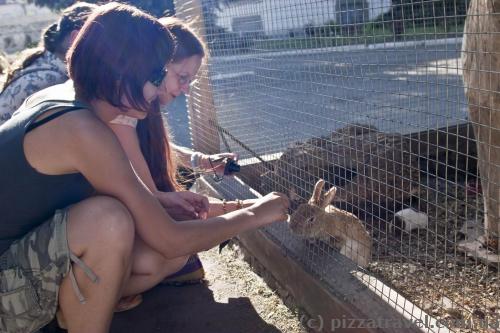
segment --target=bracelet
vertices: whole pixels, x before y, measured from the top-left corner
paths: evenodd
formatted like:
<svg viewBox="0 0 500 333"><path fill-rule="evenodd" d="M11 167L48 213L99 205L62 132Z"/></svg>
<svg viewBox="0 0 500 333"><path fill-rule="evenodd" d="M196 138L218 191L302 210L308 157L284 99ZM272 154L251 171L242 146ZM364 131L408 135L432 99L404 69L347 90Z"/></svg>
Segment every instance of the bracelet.
<svg viewBox="0 0 500 333"><path fill-rule="evenodd" d="M227 212L227 203L226 199L223 199L222 202L222 206L223 214L226 214Z"/></svg>
<svg viewBox="0 0 500 333"><path fill-rule="evenodd" d="M243 201L238 199L236 199L236 209L238 210L243 208Z"/></svg>

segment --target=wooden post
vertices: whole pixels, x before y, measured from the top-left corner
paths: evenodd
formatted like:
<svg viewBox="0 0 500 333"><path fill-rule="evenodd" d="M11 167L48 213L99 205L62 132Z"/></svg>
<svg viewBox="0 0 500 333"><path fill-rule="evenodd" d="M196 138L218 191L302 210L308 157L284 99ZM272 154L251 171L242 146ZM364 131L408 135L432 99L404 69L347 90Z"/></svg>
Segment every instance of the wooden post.
<svg viewBox="0 0 500 333"><path fill-rule="evenodd" d="M500 51L500 40L497 35L500 30L500 0L485 1L481 0L471 0L467 15L462 48L463 73L466 95L468 99L470 119L473 123L475 137L477 142L478 164L483 192L485 212L485 225L486 235L485 242L493 249L500 253L499 237L500 233L500 100L500 59L497 55Z"/></svg>
<svg viewBox="0 0 500 333"><path fill-rule="evenodd" d="M210 59L208 47L207 48L207 53L199 72L196 84L190 89L190 93L188 99L188 106L191 136L194 149L202 152L211 154L220 152L220 145L217 127L216 107L214 101L212 87L210 84L208 65ZM207 41L207 29L206 29L202 4L203 0L175 0L176 17L188 21L193 29L206 44Z"/></svg>

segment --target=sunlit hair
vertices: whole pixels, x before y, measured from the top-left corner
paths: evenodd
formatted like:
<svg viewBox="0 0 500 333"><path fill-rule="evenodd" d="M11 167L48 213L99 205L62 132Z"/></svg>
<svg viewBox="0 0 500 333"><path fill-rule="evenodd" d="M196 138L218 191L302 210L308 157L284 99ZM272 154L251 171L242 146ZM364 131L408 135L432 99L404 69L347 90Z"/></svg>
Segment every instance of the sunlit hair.
<svg viewBox="0 0 500 333"><path fill-rule="evenodd" d="M152 104L156 104L153 112L152 110L145 119L139 121L137 127L137 133L139 138L140 146L157 189L165 192L181 190L182 186L178 184L177 163L176 156L172 151L166 127L167 127L166 121L160 111L159 101L155 100Z"/></svg>
<svg viewBox="0 0 500 333"><path fill-rule="evenodd" d="M175 45L171 33L153 17L132 6L112 2L101 6L92 14L82 28L68 54L69 74L74 83L77 96L85 101L102 100L125 111L130 108L148 113L146 120L139 122L138 131L142 133L140 140L141 148L157 187L163 191L178 189L176 181L176 160L172 153L162 120L158 101L150 103L144 99L143 86L153 77L157 76L172 59Z"/></svg>
<svg viewBox="0 0 500 333"><path fill-rule="evenodd" d="M192 56L199 56L204 59L205 55L205 46L202 41L186 22L174 17L164 17L159 19L160 23L168 29L173 34L177 44L176 51L173 57L173 62L179 62Z"/></svg>
<svg viewBox="0 0 500 333"><path fill-rule="evenodd" d="M3 88L4 89L8 86L20 71L30 66L47 51L60 55L64 55L67 51L68 46L65 42L67 37L70 36L71 32L80 29L94 9L98 7L97 5L84 2L79 2L68 7L62 11L59 20L53 23L42 32L40 43L37 47L28 49L22 52L16 61L9 67Z"/></svg>
<svg viewBox="0 0 500 333"><path fill-rule="evenodd" d="M92 14L82 28L68 54L69 74L74 83L77 94L85 100L102 99L114 106L122 108L128 107L145 112L149 111L150 105L143 96L143 85L164 68L167 63L171 61L174 49L173 35L153 17L132 6L112 2L101 6Z"/></svg>

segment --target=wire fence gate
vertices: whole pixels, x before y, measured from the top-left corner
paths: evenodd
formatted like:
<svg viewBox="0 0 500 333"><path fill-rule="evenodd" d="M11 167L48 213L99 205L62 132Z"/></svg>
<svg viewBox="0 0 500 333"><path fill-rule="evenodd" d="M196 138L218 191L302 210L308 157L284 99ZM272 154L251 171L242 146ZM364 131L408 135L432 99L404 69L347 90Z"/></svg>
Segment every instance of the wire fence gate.
<svg viewBox="0 0 500 333"><path fill-rule="evenodd" d="M281 191L292 198L294 212L290 226L279 224L265 229L273 239L325 282L334 284L331 267L340 264L333 253L341 252L359 274L366 272L395 289L420 310L406 310L413 319L422 319L422 312L442 321L453 332L497 332L500 324L499 222L500 174L500 0L175 0L177 16L189 20L207 43L210 53L189 96L190 124L194 148L206 152L232 151L238 153L245 170L241 177L258 192ZM313 194L316 182L324 179L324 191ZM428 332L444 332L442 327L425 327ZM316 200L307 206L312 195Z"/></svg>

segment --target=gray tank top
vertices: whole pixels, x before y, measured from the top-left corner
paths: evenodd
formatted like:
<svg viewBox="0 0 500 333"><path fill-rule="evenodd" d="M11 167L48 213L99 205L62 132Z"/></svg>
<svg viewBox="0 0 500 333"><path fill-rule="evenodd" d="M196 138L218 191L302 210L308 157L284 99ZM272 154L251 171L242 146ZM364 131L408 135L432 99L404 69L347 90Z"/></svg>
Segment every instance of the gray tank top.
<svg viewBox="0 0 500 333"><path fill-rule="evenodd" d="M25 134L34 127L38 127L64 113L89 108L78 101L54 100L44 100L33 106L22 105L23 110L5 123L0 126L0 254L4 252L13 241L22 237L54 215L55 211L76 203L92 195L94 191L89 182L79 173L60 175L47 175L40 173L30 166L24 154L23 143ZM38 122L34 123L38 116L56 108L61 110Z"/></svg>

